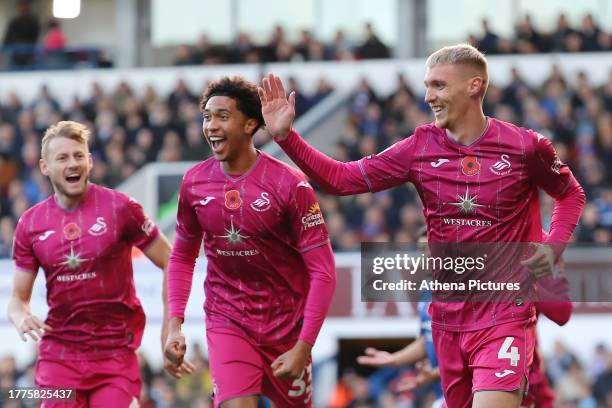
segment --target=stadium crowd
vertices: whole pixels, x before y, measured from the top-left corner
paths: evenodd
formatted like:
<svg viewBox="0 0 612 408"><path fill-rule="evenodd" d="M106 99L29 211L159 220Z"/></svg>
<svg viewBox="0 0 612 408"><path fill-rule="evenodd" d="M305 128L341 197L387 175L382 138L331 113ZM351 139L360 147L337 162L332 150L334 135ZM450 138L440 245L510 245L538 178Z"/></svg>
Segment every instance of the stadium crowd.
<svg viewBox="0 0 612 408"><path fill-rule="evenodd" d="M62 119L81 121L91 129L91 150L96 162L90 178L95 182L114 187L150 161L200 160L209 154L209 147L203 139L197 93L189 89L184 81L179 80L170 95L160 95L151 86L140 96L136 95L127 83L122 83L112 92L106 93L99 84L93 83L90 97L84 101L77 98L64 110L45 86L34 101L22 101L13 93L0 106L0 257L8 257L16 221L25 210L51 194L49 183L38 169L41 137L48 125ZM588 203L575 236L576 241L605 245L612 241L612 167L604 165L612 161L612 71L605 85L597 86L591 84L587 75L582 72L572 81L564 77L558 66L553 66L549 78L538 87L530 87L516 70L511 71L512 81L506 86L491 85L485 103L486 114L537 130L553 141L561 159L569 164L587 193ZM415 190L408 185L388 191L351 197L333 197L320 193L320 201L336 251L358 250L361 241L383 241L414 242L414 234L423 223L423 217ZM354 160L377 152L413 132L414 128L431 120L430 109L411 88L406 78L399 74L397 87L391 95L377 95L366 79L360 82L350 100L350 114L340 141L332 153L338 160ZM297 112L302 114L332 91L331 85L322 78L315 93L311 95L302 94L296 80L290 80L290 89L298 91ZM548 216L553 203L544 195L543 210ZM268 141L267 133L261 131L256 142L259 146Z"/></svg>
<svg viewBox="0 0 612 408"><path fill-rule="evenodd" d="M554 30L547 32L540 30L528 14L515 25L514 38L503 38L494 31L487 19L481 19L482 33L480 37L473 34L469 36L468 42L488 55L499 54L511 54L515 53L524 54L556 52L599 52L612 50L612 33L606 32L600 27L592 14L587 14L583 16L579 27L572 27L566 14L559 14Z"/></svg>
<svg viewBox="0 0 612 408"><path fill-rule="evenodd" d="M255 43L247 32L240 32L230 44L215 44L210 41L207 35L202 35L196 44L190 45L184 44L175 48L174 65L189 65L235 63L284 62L367 59L379 59L390 58L391 50L381 40L370 23L366 23L364 39L360 41L349 38L343 30L337 30L333 39L329 44L325 44L314 36L310 30L302 30L297 41L290 41L284 27L280 25L275 26L271 35L267 42L260 44Z"/></svg>
<svg viewBox="0 0 612 408"><path fill-rule="evenodd" d="M268 40L262 43L256 43L247 32L240 32L230 44L212 43L207 35L203 34L195 44L182 44L175 49L173 65L188 65L237 63L322 61L323 60L353 60L389 58L392 54L390 48L382 42L371 24L367 23L365 27L365 34L362 40L351 38L341 29L337 30L333 39L326 45L309 30L302 30L297 41L290 41L283 26L277 24ZM565 14L560 14L555 29L550 32L541 31L528 14L515 25L513 38L505 38L496 33L487 19L482 19L481 36L472 33L467 41L489 55L498 54L522 54L556 52L592 52L612 50L612 34L602 29L592 14L584 15L579 27L573 27Z"/></svg>
<svg viewBox="0 0 612 408"><path fill-rule="evenodd" d="M557 408L603 408L612 407L612 352L607 344L600 344L593 350L590 361L582 361L560 341L556 341L553 352L545 358L545 371L557 396ZM354 368L347 368L338 381L326 407L333 408L429 408L436 398L431 386L413 391L397 392L398 381L415 376L415 372L411 366L399 369L393 368L380 369L368 377L357 374ZM139 355L143 386L140 407L145 408L212 408L212 402L209 397L213 388L207 357L201 347L196 343L191 347L188 357L194 364L196 368L192 375L175 380L162 371L153 369L144 354ZM34 379L34 362L19 370L13 356L5 356L0 359L0 391L18 387L32 387ZM7 408L34 407L25 402L9 401L0 401L0 406ZM315 382L317 369L316 364L314 368Z"/></svg>

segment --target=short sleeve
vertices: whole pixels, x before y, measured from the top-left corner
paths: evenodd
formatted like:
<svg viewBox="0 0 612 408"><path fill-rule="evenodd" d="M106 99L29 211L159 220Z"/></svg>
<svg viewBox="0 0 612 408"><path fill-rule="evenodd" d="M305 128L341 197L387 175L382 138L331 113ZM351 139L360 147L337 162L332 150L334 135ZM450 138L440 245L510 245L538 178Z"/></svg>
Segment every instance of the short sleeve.
<svg viewBox="0 0 612 408"><path fill-rule="evenodd" d="M39 263L35 255L32 244L31 238L28 233L27 220L26 216L22 216L17 223L13 240L13 259L17 268L24 271L28 271L36 274L39 268Z"/></svg>
<svg viewBox="0 0 612 408"><path fill-rule="evenodd" d="M313 248L326 244L329 240L329 236L320 207L313 190L309 183L304 180L296 181L292 189L289 207L289 214L291 226L291 230L293 242L300 252L305 252Z"/></svg>
<svg viewBox="0 0 612 408"><path fill-rule="evenodd" d="M131 198L126 202L125 206L126 240L132 245L137 247L142 250L145 250L148 246L152 244L159 235L159 230L155 223L145 214L141 205L135 200Z"/></svg>

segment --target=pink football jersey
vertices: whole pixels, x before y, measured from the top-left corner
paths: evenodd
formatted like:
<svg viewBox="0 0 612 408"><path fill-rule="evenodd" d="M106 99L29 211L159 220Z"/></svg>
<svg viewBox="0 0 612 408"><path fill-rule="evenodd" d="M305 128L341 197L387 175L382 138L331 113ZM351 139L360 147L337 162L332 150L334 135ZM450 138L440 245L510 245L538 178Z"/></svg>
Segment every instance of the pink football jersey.
<svg viewBox="0 0 612 408"><path fill-rule="evenodd" d="M29 209L20 219L16 229L13 257L17 268L36 274L40 266L45 273L49 311L46 322L52 329L44 334L40 347L40 357L45 358L76 360L98 359L133 351L140 345L146 317L135 292L132 264L132 247L136 246L144 251L159 235L157 227L146 217L140 204L121 193L90 183L84 199L75 209L69 210L60 207L53 196Z"/></svg>
<svg viewBox="0 0 612 408"><path fill-rule="evenodd" d="M303 319L304 308L309 288L309 274L302 257L304 252L327 243L329 239L320 208L312 188L300 172L260 151L257 161L247 173L234 177L225 173L220 162L212 158L197 165L186 173L181 188L177 221L177 239L204 241L205 253L208 261L205 285L205 299L206 324L208 329L231 325L242 330L257 344L276 344L297 339Z"/></svg>

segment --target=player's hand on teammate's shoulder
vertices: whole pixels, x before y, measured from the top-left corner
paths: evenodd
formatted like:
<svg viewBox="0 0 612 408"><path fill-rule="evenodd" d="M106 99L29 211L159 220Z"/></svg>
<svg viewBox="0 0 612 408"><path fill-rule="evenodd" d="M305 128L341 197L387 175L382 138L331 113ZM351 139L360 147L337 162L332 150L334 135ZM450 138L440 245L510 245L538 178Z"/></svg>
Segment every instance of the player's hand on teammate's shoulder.
<svg viewBox="0 0 612 408"><path fill-rule="evenodd" d="M310 355L312 346L299 339L295 346L277 358L271 365L274 377L285 379L295 379L300 378L305 368L307 362Z"/></svg>
<svg viewBox="0 0 612 408"><path fill-rule="evenodd" d="M357 362L362 365L374 366L378 367L391 366L394 364L392 353L385 351L379 350L372 347L368 347L365 351L365 355L359 356L357 358Z"/></svg>
<svg viewBox="0 0 612 408"><path fill-rule="evenodd" d="M530 243L530 246L535 250L531 257L522 261L521 260L521 265L527 267L536 278L539 278L553 274L556 257L553 248L549 245L542 243Z"/></svg>
<svg viewBox="0 0 612 408"><path fill-rule="evenodd" d="M52 328L32 314L27 314L18 322L16 326L18 333L23 341L27 341L26 335L30 337L33 341L39 341L43 336L44 332L52 330Z"/></svg>
<svg viewBox="0 0 612 408"><path fill-rule="evenodd" d="M277 140L284 140L290 132L295 115L295 91L292 92L287 99L284 87L280 78L270 73L267 77L264 77L262 87L257 88L262 105L262 111L267 131Z"/></svg>

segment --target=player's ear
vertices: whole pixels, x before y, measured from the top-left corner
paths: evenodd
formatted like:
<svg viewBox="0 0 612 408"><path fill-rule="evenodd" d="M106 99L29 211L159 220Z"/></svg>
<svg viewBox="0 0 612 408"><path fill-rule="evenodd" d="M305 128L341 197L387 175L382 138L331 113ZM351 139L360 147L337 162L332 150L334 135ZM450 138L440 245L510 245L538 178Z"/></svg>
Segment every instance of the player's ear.
<svg viewBox="0 0 612 408"><path fill-rule="evenodd" d="M42 157L40 160L39 158L39 166L41 173L45 176L49 176L49 171L46 162Z"/></svg>
<svg viewBox="0 0 612 408"><path fill-rule="evenodd" d="M248 118L245 122L244 128L245 132L246 133L250 135L254 135L258 125L258 121L256 119L252 118Z"/></svg>
<svg viewBox="0 0 612 408"><path fill-rule="evenodd" d="M470 97L477 95L481 93L484 86L484 81L482 77L480 76L474 76L476 77L472 77L469 79L468 88L468 93Z"/></svg>

